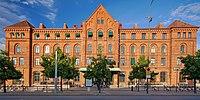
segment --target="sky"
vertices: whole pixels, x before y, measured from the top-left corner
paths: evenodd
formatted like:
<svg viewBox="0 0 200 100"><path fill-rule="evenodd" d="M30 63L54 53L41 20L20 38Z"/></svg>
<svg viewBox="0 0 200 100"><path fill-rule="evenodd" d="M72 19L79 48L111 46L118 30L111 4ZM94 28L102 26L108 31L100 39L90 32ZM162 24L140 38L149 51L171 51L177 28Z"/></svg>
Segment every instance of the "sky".
<svg viewBox="0 0 200 100"><path fill-rule="evenodd" d="M152 4L151 3L152 0L0 0L0 49L5 49L5 33L3 27L25 20L29 21L35 28L38 28L40 23L42 23L48 28L62 28L65 22L69 28L73 28L73 24L77 24L79 28L83 21L87 20L90 16L101 3L104 7L113 18L121 23L123 28L132 28L134 24L138 24L140 28L148 27L148 23L147 16L152 16L153 20L151 23L151 27L156 27L159 23L163 23L163 26L166 27L176 20L181 20L185 22L193 25L200 26L200 0L153 0ZM197 40L197 48L200 49L200 31L198 31Z"/></svg>

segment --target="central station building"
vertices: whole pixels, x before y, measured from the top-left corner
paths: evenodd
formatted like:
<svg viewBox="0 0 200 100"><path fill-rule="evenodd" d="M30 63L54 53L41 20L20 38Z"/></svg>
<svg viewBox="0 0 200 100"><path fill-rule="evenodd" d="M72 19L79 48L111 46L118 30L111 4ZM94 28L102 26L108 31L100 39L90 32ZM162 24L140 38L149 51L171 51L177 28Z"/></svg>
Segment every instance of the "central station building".
<svg viewBox="0 0 200 100"><path fill-rule="evenodd" d="M150 70L159 73L156 77L154 84L169 85L184 84L188 84L187 80L182 79L182 75L180 73L180 69L184 67L179 58L181 56L185 56L188 54L195 54L196 50L196 44L197 32L199 27L177 20L176 20L167 27L165 29L162 24L158 24L155 28L150 28L150 33L148 28L139 28L137 24L134 24L133 28L122 28L122 24L115 20L111 16L101 4L87 20L82 22L81 26L74 25L74 28L68 28L67 24L64 24L63 28L46 28L41 22L38 28L36 28L27 21L25 20L9 26L3 27L6 34L6 49L14 63L16 69L21 71L24 75L22 79L12 81L12 84L23 84L27 86L36 85L40 85L45 82L52 83L54 79L46 80L42 72L45 69L38 63L42 61L41 56L49 53L53 53L56 47L60 47L62 51L70 57L74 56L77 57L76 62L76 68L80 70L80 75L73 80L73 84L80 85L84 86L85 80L83 76L86 69L87 65L91 63L91 59L88 57L96 56L100 51L103 55L107 56L109 60L114 60L119 63L119 67L117 63L114 68L111 69L112 73L113 73L111 85L113 87L126 87L129 85L130 81L128 77L131 70L131 65L136 63L141 55L145 55L145 56L150 58ZM148 42L148 33L150 35L150 39ZM148 50L150 51L148 54Z"/></svg>

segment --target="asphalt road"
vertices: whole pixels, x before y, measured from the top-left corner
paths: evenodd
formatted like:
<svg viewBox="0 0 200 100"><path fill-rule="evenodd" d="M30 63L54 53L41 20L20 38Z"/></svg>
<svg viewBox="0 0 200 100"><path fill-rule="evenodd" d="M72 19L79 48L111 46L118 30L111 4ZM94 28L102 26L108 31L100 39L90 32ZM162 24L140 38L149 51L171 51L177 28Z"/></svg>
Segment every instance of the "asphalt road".
<svg viewBox="0 0 200 100"><path fill-rule="evenodd" d="M200 96L0 96L0 100L200 100Z"/></svg>

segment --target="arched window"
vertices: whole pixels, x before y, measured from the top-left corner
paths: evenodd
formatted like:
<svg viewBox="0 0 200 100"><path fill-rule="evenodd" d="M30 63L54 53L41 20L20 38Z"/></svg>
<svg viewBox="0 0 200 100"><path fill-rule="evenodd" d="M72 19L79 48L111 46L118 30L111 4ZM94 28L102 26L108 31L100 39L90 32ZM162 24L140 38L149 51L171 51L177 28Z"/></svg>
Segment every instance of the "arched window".
<svg viewBox="0 0 200 100"><path fill-rule="evenodd" d="M88 38L92 38L93 34L91 30L89 30L88 33Z"/></svg>
<svg viewBox="0 0 200 100"><path fill-rule="evenodd" d="M78 53L80 53L80 47L77 45L75 48L75 52Z"/></svg>
<svg viewBox="0 0 200 100"><path fill-rule="evenodd" d="M70 53L70 46L66 46L66 53Z"/></svg>
<svg viewBox="0 0 200 100"><path fill-rule="evenodd" d="M135 46L131 46L131 53L135 53Z"/></svg>
<svg viewBox="0 0 200 100"><path fill-rule="evenodd" d="M35 52L38 53L40 52L40 46L35 46Z"/></svg>
<svg viewBox="0 0 200 100"><path fill-rule="evenodd" d="M21 46L19 45L16 46L16 51L17 53L21 52Z"/></svg>
<svg viewBox="0 0 200 100"><path fill-rule="evenodd" d="M101 38L103 37L103 32L100 30L98 33L98 37Z"/></svg>
<svg viewBox="0 0 200 100"><path fill-rule="evenodd" d="M88 44L88 52L92 52L92 45L90 44Z"/></svg>
<svg viewBox="0 0 200 100"><path fill-rule="evenodd" d="M100 43L98 46L98 51L101 52L103 51L102 46Z"/></svg>
<svg viewBox="0 0 200 100"><path fill-rule="evenodd" d="M123 53L125 53L125 46L123 44L120 48L120 52Z"/></svg>
<svg viewBox="0 0 200 100"><path fill-rule="evenodd" d="M161 48L161 53L166 53L166 48L167 47L163 46Z"/></svg>
<svg viewBox="0 0 200 100"><path fill-rule="evenodd" d="M145 53L145 46L141 46L141 53Z"/></svg>
<svg viewBox="0 0 200 100"><path fill-rule="evenodd" d="M111 38L113 37L113 31L111 30L109 30L108 34L110 39Z"/></svg>
<svg viewBox="0 0 200 100"><path fill-rule="evenodd" d="M60 34L59 33L55 33L55 39L59 39L60 38Z"/></svg>
<svg viewBox="0 0 200 100"><path fill-rule="evenodd" d="M180 49L181 53L184 53L185 51L185 46L183 45L181 45Z"/></svg>
<svg viewBox="0 0 200 100"><path fill-rule="evenodd" d="M108 47L108 51L109 53L112 52L112 44L109 44Z"/></svg>
<svg viewBox="0 0 200 100"><path fill-rule="evenodd" d="M44 51L45 49L45 53L50 53L50 46L45 46Z"/></svg>
<svg viewBox="0 0 200 100"><path fill-rule="evenodd" d="M151 53L155 53L156 49L154 45L151 47Z"/></svg>
<svg viewBox="0 0 200 100"><path fill-rule="evenodd" d="M39 82L40 80L40 72L34 72L34 82Z"/></svg>

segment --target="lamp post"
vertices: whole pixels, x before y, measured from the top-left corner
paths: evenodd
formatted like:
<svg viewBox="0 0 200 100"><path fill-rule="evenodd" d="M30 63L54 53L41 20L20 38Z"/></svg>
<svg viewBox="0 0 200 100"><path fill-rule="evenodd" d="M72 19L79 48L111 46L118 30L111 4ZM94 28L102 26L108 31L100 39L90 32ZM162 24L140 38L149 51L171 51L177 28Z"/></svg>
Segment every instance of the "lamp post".
<svg viewBox="0 0 200 100"><path fill-rule="evenodd" d="M57 51L56 49L55 62L55 76L54 83L55 87L54 92L56 95L57 91Z"/></svg>

